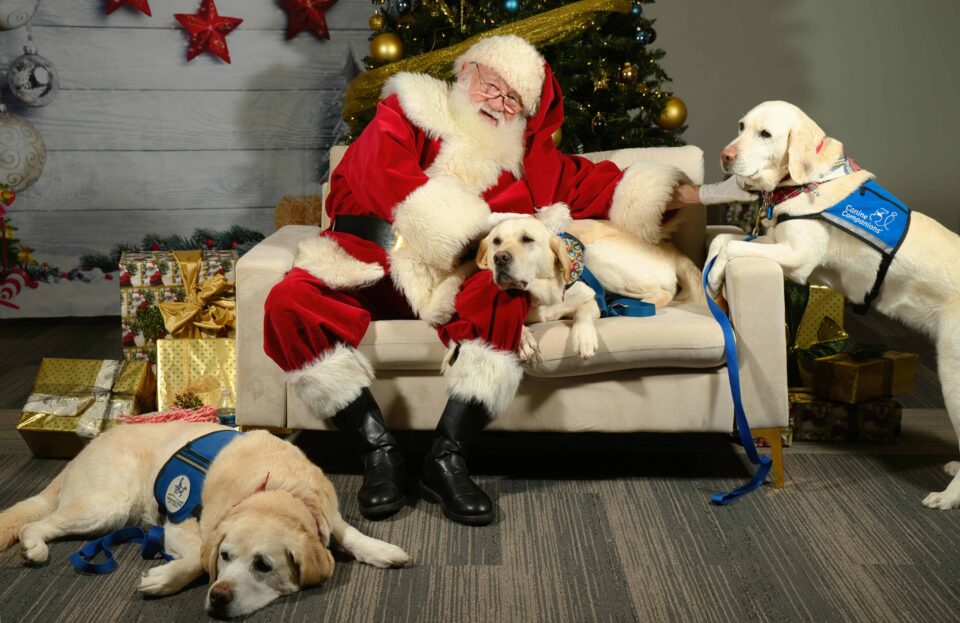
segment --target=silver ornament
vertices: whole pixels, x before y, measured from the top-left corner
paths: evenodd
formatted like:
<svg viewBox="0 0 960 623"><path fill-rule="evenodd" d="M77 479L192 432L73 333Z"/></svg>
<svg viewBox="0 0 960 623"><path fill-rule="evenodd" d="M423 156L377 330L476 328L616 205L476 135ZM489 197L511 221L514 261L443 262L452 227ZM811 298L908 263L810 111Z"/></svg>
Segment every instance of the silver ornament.
<svg viewBox="0 0 960 623"><path fill-rule="evenodd" d="M23 26L28 23L34 14L38 6L39 0L0 0L0 30L12 30Z"/></svg>
<svg viewBox="0 0 960 623"><path fill-rule="evenodd" d="M0 103L0 182L19 192L29 187L40 177L45 163L46 155L44 142L36 129L29 121L15 114L6 112L6 108Z"/></svg>
<svg viewBox="0 0 960 623"><path fill-rule="evenodd" d="M54 99L59 90L59 79L56 69L49 60L39 55L35 47L28 45L24 47L24 54L12 61L8 70L8 83L10 91L19 101L28 106L35 107L44 106Z"/></svg>

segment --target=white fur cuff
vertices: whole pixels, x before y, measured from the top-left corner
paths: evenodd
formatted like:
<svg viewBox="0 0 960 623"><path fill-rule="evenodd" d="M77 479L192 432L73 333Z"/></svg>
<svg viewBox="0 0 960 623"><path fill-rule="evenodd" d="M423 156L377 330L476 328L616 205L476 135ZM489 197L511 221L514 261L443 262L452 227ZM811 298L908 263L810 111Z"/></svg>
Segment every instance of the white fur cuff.
<svg viewBox="0 0 960 623"><path fill-rule="evenodd" d="M661 237L661 223L666 206L672 197L676 185L689 181L684 173L675 167L651 161L640 160L627 168L614 193L609 213L609 217L615 226L636 236L647 243L658 243Z"/></svg>
<svg viewBox="0 0 960 623"><path fill-rule="evenodd" d="M493 420L508 408L516 393L522 377L522 370L519 358L515 353L497 350L478 339L460 343L458 359L451 365L444 361L443 372L446 378L450 396L462 400L474 400L484 404Z"/></svg>
<svg viewBox="0 0 960 623"><path fill-rule="evenodd" d="M318 419L325 419L333 416L356 399L364 388L368 387L374 379L373 369L366 357L348 345L339 344L331 350L325 353L303 368L286 374L286 381L294 385L298 395Z"/></svg>
<svg viewBox="0 0 960 623"><path fill-rule="evenodd" d="M360 261L349 254L332 238L325 236L317 236L301 242L293 266L305 270L332 288L337 289L362 287L371 285L384 277L384 270L379 264Z"/></svg>

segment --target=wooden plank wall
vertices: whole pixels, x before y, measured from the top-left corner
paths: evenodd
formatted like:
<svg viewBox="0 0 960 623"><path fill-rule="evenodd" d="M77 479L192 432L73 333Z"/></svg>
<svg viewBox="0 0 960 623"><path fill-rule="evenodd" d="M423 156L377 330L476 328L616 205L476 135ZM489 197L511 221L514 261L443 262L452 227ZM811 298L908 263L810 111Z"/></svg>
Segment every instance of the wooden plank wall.
<svg viewBox="0 0 960 623"><path fill-rule="evenodd" d="M104 15L105 0L43 0L31 24L35 44L60 72L61 92L50 105L37 109L10 106L9 92L3 97L10 110L31 120L46 142L48 159L40 181L20 195L11 215L22 241L36 250L34 256L42 261L45 254L76 256L93 251L107 252L117 242L137 242L145 233L188 234L196 227L225 228L237 222L269 234L273 229L273 206L281 195L317 193L321 150L329 144L332 127L328 106L344 83L340 75L352 44L363 54L369 33L366 23L372 8L368 0L341 0L327 12L331 39L323 42L307 32L286 41L287 14L275 0L219 0L219 14L244 18L244 22L227 38L232 65L206 54L186 62L187 38L172 14L196 12L199 0L151 0L152 18L124 6L109 16ZM0 73L21 50L27 38L26 28L0 33Z"/></svg>

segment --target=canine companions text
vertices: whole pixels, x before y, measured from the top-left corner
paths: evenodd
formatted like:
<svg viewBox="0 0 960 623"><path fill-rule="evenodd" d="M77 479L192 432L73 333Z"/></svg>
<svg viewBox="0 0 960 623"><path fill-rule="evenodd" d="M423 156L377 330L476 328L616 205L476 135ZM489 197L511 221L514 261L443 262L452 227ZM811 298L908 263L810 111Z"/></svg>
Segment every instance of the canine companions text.
<svg viewBox="0 0 960 623"><path fill-rule="evenodd" d="M532 302L527 322L543 322L572 317L571 339L575 350L582 359L589 359L597 353L599 341L594 321L601 316L594 290L582 281L571 281L571 260L564 244L557 232L567 232L585 244L584 262L606 291L651 303L662 309L678 296L678 282L685 298L697 302L704 302L699 284L701 273L694 263L669 243L648 244L612 226L607 220L571 220L567 206L556 204L539 211L536 217L525 215L504 215L481 242L476 257L478 267L492 270L495 282L502 289L520 289L528 292ZM519 354L525 362L537 353L537 343L531 331L524 329Z"/></svg>
<svg viewBox="0 0 960 623"><path fill-rule="evenodd" d="M946 405L954 428L960 436L960 238L934 220L917 212L905 213L892 205L862 211L855 208L856 194L873 193L873 175L844 158L842 143L826 136L824 131L794 104L771 100L751 109L739 123L740 133L720 154L723 170L737 176L744 187L765 192L764 207L773 206L764 222L765 234L752 242L734 240L730 235L715 239L709 254L718 258L709 278L711 288L718 291L727 262L736 257L765 257L780 264L789 280L828 286L855 303L874 306L878 311L934 338L938 354L938 368ZM944 468L954 478L944 491L931 493L923 499L924 506L946 510L960 507L960 462L953 461ZM852 216L878 248L847 232L852 226L835 215L834 206ZM906 232L898 247L882 252L884 237L892 231ZM881 266L889 262L885 275Z"/></svg>
<svg viewBox="0 0 960 623"><path fill-rule="evenodd" d="M207 612L219 617L237 617L261 608L276 598L326 581L332 574L335 562L328 548L331 537L359 561L382 568L404 566L410 559L399 547L365 536L345 522L338 511L336 494L330 481L298 448L261 430L240 435L218 452L209 467L202 492L201 518L166 524L164 548L175 560L150 569L141 580L139 592L153 597L177 592L207 572L211 582L206 599ZM216 431L231 430L217 424L171 423L120 426L97 437L40 493L0 513L0 551L19 541L26 561L40 564L48 559L47 541L71 535L102 535L134 523L158 524L161 517L153 492L156 477L170 457L189 442Z"/></svg>

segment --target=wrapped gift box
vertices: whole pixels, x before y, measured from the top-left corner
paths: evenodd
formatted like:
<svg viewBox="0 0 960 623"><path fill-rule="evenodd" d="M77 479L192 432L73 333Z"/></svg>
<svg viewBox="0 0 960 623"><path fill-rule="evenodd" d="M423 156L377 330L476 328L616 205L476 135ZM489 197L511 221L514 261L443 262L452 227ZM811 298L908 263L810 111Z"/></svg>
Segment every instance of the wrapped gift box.
<svg viewBox="0 0 960 623"><path fill-rule="evenodd" d="M159 410L164 411L175 407L176 395L192 391L207 405L215 406L219 404L222 389L229 389L232 396L236 397L236 341L231 338L212 339L162 339L157 342L157 390Z"/></svg>
<svg viewBox="0 0 960 623"><path fill-rule="evenodd" d="M124 252L120 261L120 278L122 339L125 359L156 361L156 340L180 336L171 333L165 325L165 311L173 305L178 308L172 313L195 316L194 320L202 323L210 318L204 309L212 304L223 307L225 301L232 305L236 298L232 286L235 281L235 267L238 256L235 251L207 250L203 251L170 251ZM187 331L190 337L233 337L235 330L232 314L227 325L217 330ZM232 287L210 287L218 275ZM198 296L203 297L193 309L184 310L184 305L192 299L196 301ZM178 334L187 329L182 326L191 323L184 319ZM216 289L215 300L210 295Z"/></svg>
<svg viewBox="0 0 960 623"><path fill-rule="evenodd" d="M848 354L840 354L819 358L814 361L813 393L819 397L851 404L856 404L911 391L915 380L919 358L917 354L892 351L885 351L878 357L859 358Z"/></svg>
<svg viewBox="0 0 960 623"><path fill-rule="evenodd" d="M793 440L808 441L834 441L880 443L894 443L900 436L902 417L902 404L890 397L854 405L844 404L820 398L806 391L790 391L790 419L793 432Z"/></svg>
<svg viewBox="0 0 960 623"><path fill-rule="evenodd" d="M35 456L46 458L71 458L77 454L88 439L116 424L116 416L122 414L137 414L155 409L156 384L148 362L44 358L41 363L32 392L23 408L17 428Z"/></svg>
<svg viewBox="0 0 960 623"><path fill-rule="evenodd" d="M844 298L829 288L822 286L804 286L785 280L785 304L788 350L788 380L791 386L801 386L808 387L812 384L813 368L813 360L818 357L839 353L843 349L848 336L844 329Z"/></svg>

